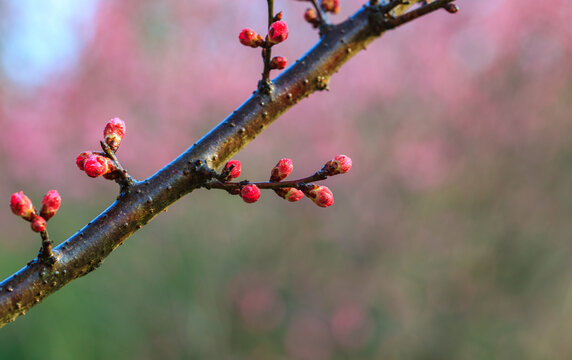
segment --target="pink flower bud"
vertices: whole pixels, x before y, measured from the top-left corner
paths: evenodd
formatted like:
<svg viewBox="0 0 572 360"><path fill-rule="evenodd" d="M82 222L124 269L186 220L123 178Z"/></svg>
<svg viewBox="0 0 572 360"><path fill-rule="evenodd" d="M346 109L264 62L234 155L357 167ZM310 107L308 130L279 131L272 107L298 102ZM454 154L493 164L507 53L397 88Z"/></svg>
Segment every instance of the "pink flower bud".
<svg viewBox="0 0 572 360"><path fill-rule="evenodd" d="M46 226L46 221L43 217L35 215L31 221L31 227L34 232L41 232L45 230Z"/></svg>
<svg viewBox="0 0 572 360"><path fill-rule="evenodd" d="M126 132L126 127L124 121L118 118L112 118L106 125L104 131L105 142L113 151L117 150Z"/></svg>
<svg viewBox="0 0 572 360"><path fill-rule="evenodd" d="M334 204L334 199L333 195L331 191L328 187L324 186L313 185L313 187L309 190L304 191L305 195L313 201L317 205L321 207L328 207Z"/></svg>
<svg viewBox="0 0 572 360"><path fill-rule="evenodd" d="M85 151L87 152L83 152L77 156L76 160L76 164L80 170L84 171L84 166L85 160L94 154L90 151Z"/></svg>
<svg viewBox="0 0 572 360"><path fill-rule="evenodd" d="M303 191L299 190L295 188L276 188L278 189L273 189L276 194L281 197L291 202L295 202L300 200L304 195Z"/></svg>
<svg viewBox="0 0 572 360"><path fill-rule="evenodd" d="M227 178L228 180L232 179L237 178L240 176L241 172L241 162L238 160L232 160L228 162L227 162L225 166L224 167L223 172L232 167L229 174Z"/></svg>
<svg viewBox="0 0 572 360"><path fill-rule="evenodd" d="M251 185L246 185L241 188L240 193L241 198L247 203L252 203L256 202L260 198L260 194L261 194L260 190L256 185L250 184Z"/></svg>
<svg viewBox="0 0 572 360"><path fill-rule="evenodd" d="M10 204L11 209L14 214L23 218L30 221L35 214L35 209L30 199L21 191L20 192L12 194Z"/></svg>
<svg viewBox="0 0 572 360"><path fill-rule="evenodd" d="M345 155L337 155L334 159L327 162L322 169L326 175L330 176L334 175L347 173L351 169L352 165L352 159Z"/></svg>
<svg viewBox="0 0 572 360"><path fill-rule="evenodd" d="M339 13L340 9L339 0L322 0L321 3L321 8L326 12L331 12L335 14Z"/></svg>
<svg viewBox="0 0 572 360"><path fill-rule="evenodd" d="M273 57L271 61L271 69L276 69L281 70L285 68L287 64L287 60L285 57L279 56L275 56L277 57Z"/></svg>
<svg viewBox="0 0 572 360"><path fill-rule="evenodd" d="M286 22L285 22L281 20L273 23L271 25L268 32L268 41L272 44L276 44L281 42L287 39L288 35L288 28Z"/></svg>
<svg viewBox="0 0 572 360"><path fill-rule="evenodd" d="M270 180L272 182L277 182L282 180L285 178L292 172L293 168L293 164L292 160L287 158L282 158L276 165L272 170Z"/></svg>
<svg viewBox="0 0 572 360"><path fill-rule="evenodd" d="M251 29L247 28L244 28L239 35L239 40L241 44L255 48L261 46L264 42L262 36L258 34Z"/></svg>
<svg viewBox="0 0 572 360"><path fill-rule="evenodd" d="M40 212L40 216L44 218L47 221L56 214L61 204L61 198L57 190L49 190L44 196L42 200L42 207Z"/></svg>
<svg viewBox="0 0 572 360"><path fill-rule="evenodd" d="M300 200L304 195L303 191L299 190L295 188L286 188L287 191L283 197L290 202L295 202Z"/></svg>
<svg viewBox="0 0 572 360"><path fill-rule="evenodd" d="M95 154L91 156L85 160L84 165L84 169L87 175L94 178L105 174L110 172L112 167L111 160L103 156Z"/></svg>

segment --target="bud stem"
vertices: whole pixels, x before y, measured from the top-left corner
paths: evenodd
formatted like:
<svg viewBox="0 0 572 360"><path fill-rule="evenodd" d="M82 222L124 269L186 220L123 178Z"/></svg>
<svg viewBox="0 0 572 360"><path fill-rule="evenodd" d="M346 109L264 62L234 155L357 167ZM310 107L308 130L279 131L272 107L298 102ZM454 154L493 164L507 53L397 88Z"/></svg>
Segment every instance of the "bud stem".
<svg viewBox="0 0 572 360"><path fill-rule="evenodd" d="M56 259L54 255L52 250L53 244L49 237L48 232L45 230L40 232L42 240L42 247L41 247L38 255L38 259L42 262L48 265L51 265L55 263Z"/></svg>
<svg viewBox="0 0 572 360"><path fill-rule="evenodd" d="M269 94L272 92L272 83L270 79L271 61L271 44L268 44L268 41L266 41L262 49L262 54L263 62L264 66L262 74L262 80L259 82L258 87L260 91ZM268 29L272 24L274 19L273 0L267 0L268 10Z"/></svg>
<svg viewBox="0 0 572 360"><path fill-rule="evenodd" d="M104 142L100 141L101 146L105 154L105 156L112 160L117 170L116 170L120 175L115 181L120 185L121 191L123 194L127 189L135 184L135 181L127 172L121 165L115 154L111 148Z"/></svg>

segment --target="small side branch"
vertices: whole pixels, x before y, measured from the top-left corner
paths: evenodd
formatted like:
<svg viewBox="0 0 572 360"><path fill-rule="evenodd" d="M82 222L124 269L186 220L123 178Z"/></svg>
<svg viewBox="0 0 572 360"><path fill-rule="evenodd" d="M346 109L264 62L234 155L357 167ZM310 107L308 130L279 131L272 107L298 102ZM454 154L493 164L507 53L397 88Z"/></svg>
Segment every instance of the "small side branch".
<svg viewBox="0 0 572 360"><path fill-rule="evenodd" d="M292 188L296 188L300 190L304 189L306 184L327 179L328 177L323 171L319 171L312 175L301 179L277 182L266 181L264 182L252 182L248 181L232 182L222 182L218 180L204 184L204 187L211 189L220 189L228 191L240 189L242 187L246 185L255 185L261 189L271 189Z"/></svg>
<svg viewBox="0 0 572 360"><path fill-rule="evenodd" d="M53 244L49 237L47 230L45 230L40 232L42 240L42 245L38 255L38 260L44 264L51 265L55 263L56 259L52 250Z"/></svg>
<svg viewBox="0 0 572 360"><path fill-rule="evenodd" d="M412 21L420 17L439 9L444 9L451 13L449 4L456 0L437 0L428 4L407 12L397 17L393 18L387 18L385 22L386 22L386 30L392 29L399 26ZM395 1L391 3L399 2L400 1Z"/></svg>
<svg viewBox="0 0 572 360"><path fill-rule="evenodd" d="M99 141L105 155L106 156L113 161L116 169L113 173L114 180L120 185L120 189L121 193L127 192L126 191L135 184L135 181L122 166L116 156L114 151L110 148L108 144L103 141Z"/></svg>

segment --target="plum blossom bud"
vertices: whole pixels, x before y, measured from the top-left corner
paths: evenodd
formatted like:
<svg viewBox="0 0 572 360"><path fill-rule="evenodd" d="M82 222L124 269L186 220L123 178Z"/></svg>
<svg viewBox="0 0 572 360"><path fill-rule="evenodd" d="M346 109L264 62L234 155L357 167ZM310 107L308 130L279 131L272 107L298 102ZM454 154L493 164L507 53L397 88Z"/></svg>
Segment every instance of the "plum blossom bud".
<svg viewBox="0 0 572 360"><path fill-rule="evenodd" d="M339 13L340 9L339 0L322 0L321 3L321 8L326 12L331 12L335 14Z"/></svg>
<svg viewBox="0 0 572 360"><path fill-rule="evenodd" d="M288 35L288 28L286 22L280 20L273 23L271 25L268 32L268 41L272 44L277 44L287 39Z"/></svg>
<svg viewBox="0 0 572 360"><path fill-rule="evenodd" d="M85 151L87 152L83 152L77 156L76 160L76 164L80 170L84 171L84 164L87 159L88 158L94 154L90 151Z"/></svg>
<svg viewBox="0 0 572 360"><path fill-rule="evenodd" d="M300 200L304 195L303 191L299 190L295 188L285 188L286 191L282 197L290 202L295 202Z"/></svg>
<svg viewBox="0 0 572 360"><path fill-rule="evenodd" d="M61 204L61 198L57 190L49 190L44 196L42 200L42 207L40 212L40 216L44 218L47 221L56 214Z"/></svg>
<svg viewBox="0 0 572 360"><path fill-rule="evenodd" d="M314 28L317 28L319 26L320 22L320 21L316 12L315 9L311 8L309 8L305 11L304 15L304 19L309 23L312 24Z"/></svg>
<svg viewBox="0 0 572 360"><path fill-rule="evenodd" d="M30 221L35 214L35 209L30 199L22 191L12 194L10 204L11 209L14 214L23 218Z"/></svg>
<svg viewBox="0 0 572 360"><path fill-rule="evenodd" d="M327 186L310 185L310 189L304 191L305 195L313 201L317 205L321 207L328 207L334 204L334 198L332 192Z"/></svg>
<svg viewBox="0 0 572 360"><path fill-rule="evenodd" d="M452 14L454 14L458 12L459 10L459 8L457 4L450 3L446 3L448 4L444 5L444 9L448 12Z"/></svg>
<svg viewBox="0 0 572 360"><path fill-rule="evenodd" d="M347 173L351 169L352 165L352 159L345 155L337 155L334 159L327 162L322 169L327 176L331 176L334 175Z"/></svg>
<svg viewBox="0 0 572 360"><path fill-rule="evenodd" d="M271 61L271 69L276 69L281 70L285 68L287 64L287 60L285 57L279 56L275 56L277 57L273 57Z"/></svg>
<svg viewBox="0 0 572 360"><path fill-rule="evenodd" d="M239 36L239 40L241 44L255 48L261 46L264 42L262 36L258 34L251 29L247 28L245 28L240 32Z"/></svg>
<svg viewBox="0 0 572 360"><path fill-rule="evenodd" d="M231 169L229 173L228 172L227 180L233 179L239 177L241 173L241 162L238 160L230 160L232 161L228 161L224 167L223 172L224 173L229 170L227 169Z"/></svg>
<svg viewBox="0 0 572 360"><path fill-rule="evenodd" d="M276 165L272 170L271 173L270 181L273 182L277 182L282 180L288 176L292 172L293 168L293 163L291 159L287 158L282 158Z"/></svg>
<svg viewBox="0 0 572 360"><path fill-rule="evenodd" d="M112 118L106 125L104 131L105 143L110 147L112 151L116 151L118 148L122 139L124 136L126 131L126 127L124 121L118 118Z"/></svg>
<svg viewBox="0 0 572 360"><path fill-rule="evenodd" d="M283 11L281 11L275 15L273 19L273 22L282 20L283 16Z"/></svg>
<svg viewBox="0 0 572 360"><path fill-rule="evenodd" d="M250 184L242 187L240 191L240 195L243 200L247 203L253 203L257 201L260 197L260 190L256 185Z"/></svg>
<svg viewBox="0 0 572 360"><path fill-rule="evenodd" d="M46 220L41 216L37 216L36 214L31 221L31 227L34 232L41 232L45 230L46 226Z"/></svg>
<svg viewBox="0 0 572 360"><path fill-rule="evenodd" d="M108 173L114 170L113 163L112 165L111 160L103 156L95 154L91 156L85 160L84 165L84 169L87 175L94 178Z"/></svg>

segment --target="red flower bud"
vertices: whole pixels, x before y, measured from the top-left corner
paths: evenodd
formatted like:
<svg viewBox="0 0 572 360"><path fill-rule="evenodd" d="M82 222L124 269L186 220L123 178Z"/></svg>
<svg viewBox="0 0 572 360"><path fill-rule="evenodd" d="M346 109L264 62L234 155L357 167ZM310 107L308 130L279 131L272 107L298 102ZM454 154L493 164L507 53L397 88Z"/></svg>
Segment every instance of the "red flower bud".
<svg viewBox="0 0 572 360"><path fill-rule="evenodd" d="M316 12L315 9L311 8L309 8L305 11L304 15L304 19L309 23L312 24L314 28L317 28L319 26L320 22L320 21Z"/></svg>
<svg viewBox="0 0 572 360"><path fill-rule="evenodd" d="M352 165L352 159L345 155L337 155L334 159L327 162L324 166L322 170L324 171L326 175L330 176L334 175L347 173L351 169Z"/></svg>
<svg viewBox="0 0 572 360"><path fill-rule="evenodd" d="M287 192L284 194L283 198L284 198L290 202L295 202L300 200L304 195L303 191L299 190L295 188L286 188Z"/></svg>
<svg viewBox="0 0 572 360"><path fill-rule="evenodd" d="M114 170L112 165L111 160L103 156L95 154L91 156L85 160L84 165L84 169L87 175L94 178L108 173Z"/></svg>
<svg viewBox="0 0 572 360"><path fill-rule="evenodd" d="M271 25L268 32L268 41L272 44L276 44L281 42L287 39L288 35L288 28L286 22L285 22L281 20L273 23Z"/></svg>
<svg viewBox="0 0 572 360"><path fill-rule="evenodd" d="M332 193L330 189L324 186L313 185L313 188L304 191L305 195L313 201L317 205L321 207L328 207L334 204L334 198Z"/></svg>
<svg viewBox="0 0 572 360"><path fill-rule="evenodd" d="M238 160L232 160L228 162L227 162L223 170L223 172L232 167L227 177L228 180L236 178L240 176L241 172L241 162Z"/></svg>
<svg viewBox="0 0 572 360"><path fill-rule="evenodd" d="M31 221L31 227L34 232L41 232L45 230L46 226L46 221L43 217L35 215Z"/></svg>
<svg viewBox="0 0 572 360"><path fill-rule="evenodd" d="M270 180L272 182L277 182L282 180L285 178L292 172L293 168L293 164L292 160L287 158L282 158L276 165L272 170Z"/></svg>
<svg viewBox="0 0 572 360"><path fill-rule="evenodd" d="M116 151L119 147L120 143L126 132L126 127L124 121L118 118L112 118L106 125L104 131L105 143L110 147L112 151Z"/></svg>
<svg viewBox="0 0 572 360"><path fill-rule="evenodd" d="M246 185L241 188L240 193L241 198L247 203L253 203L257 201L260 197L260 190L256 185L250 184L251 185Z"/></svg>
<svg viewBox="0 0 572 360"><path fill-rule="evenodd" d="M255 48L261 46L264 42L262 36L258 34L251 29L247 28L244 28L239 35L239 40L241 44Z"/></svg>
<svg viewBox="0 0 572 360"><path fill-rule="evenodd" d="M94 154L90 151L85 151L87 152L83 152L77 156L76 160L76 164L80 170L84 171L84 166L85 160Z"/></svg>
<svg viewBox="0 0 572 360"><path fill-rule="evenodd" d="M42 200L42 207L40 212L40 216L44 218L47 221L56 214L61 204L61 198L57 190L49 190L44 196Z"/></svg>
<svg viewBox="0 0 572 360"><path fill-rule="evenodd" d="M340 9L339 0L322 0L321 3L321 8L326 12L331 12L335 14L339 13Z"/></svg>
<svg viewBox="0 0 572 360"><path fill-rule="evenodd" d="M287 64L287 60L285 57L279 56L275 56L277 57L273 57L271 61L271 69L276 69L281 70L285 68Z"/></svg>
<svg viewBox="0 0 572 360"><path fill-rule="evenodd" d="M30 221L35 214L35 209L30 199L21 191L20 192L11 194L11 198L10 205L12 211L15 215L20 216L25 219Z"/></svg>

